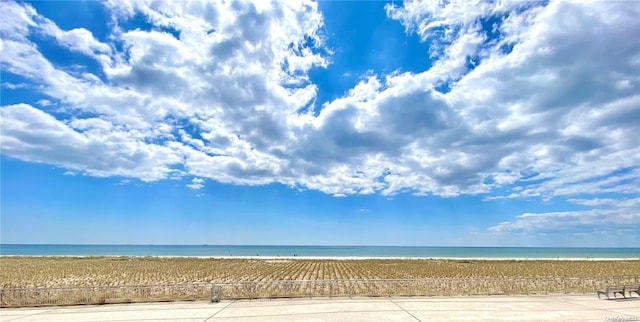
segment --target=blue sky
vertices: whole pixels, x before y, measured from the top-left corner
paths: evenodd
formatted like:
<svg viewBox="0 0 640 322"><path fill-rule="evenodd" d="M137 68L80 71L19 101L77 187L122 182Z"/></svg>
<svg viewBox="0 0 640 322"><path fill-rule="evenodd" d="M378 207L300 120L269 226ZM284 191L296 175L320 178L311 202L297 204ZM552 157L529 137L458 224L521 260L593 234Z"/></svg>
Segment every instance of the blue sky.
<svg viewBox="0 0 640 322"><path fill-rule="evenodd" d="M0 2L1 66L1 186L0 243L212 244L564 246L640 246L640 44L640 5L634 2L437 2L433 1L311 2L182 2L110 1Z"/></svg>

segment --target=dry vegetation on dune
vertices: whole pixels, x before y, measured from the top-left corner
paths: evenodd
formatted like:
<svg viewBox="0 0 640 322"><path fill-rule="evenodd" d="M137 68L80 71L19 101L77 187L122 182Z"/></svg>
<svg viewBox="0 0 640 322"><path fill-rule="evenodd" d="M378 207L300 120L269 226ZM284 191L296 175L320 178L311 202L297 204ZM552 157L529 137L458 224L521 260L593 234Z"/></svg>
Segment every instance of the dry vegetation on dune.
<svg viewBox="0 0 640 322"><path fill-rule="evenodd" d="M572 261L550 260L523 261L513 260L492 261L482 260L432 260L422 259L406 260L384 259L359 260L273 259L236 259L97 257L76 258L68 257L0 257L0 307L113 303L186 300L206 300L213 288L220 288L223 299L290 297L381 296L405 296L580 293L590 292L605 285L635 283L640 279L640 260L620 261ZM629 275L625 277L610 277L615 275Z"/></svg>
<svg viewBox="0 0 640 322"><path fill-rule="evenodd" d="M428 278L476 278L553 276L558 277L586 277L640 274L640 260L617 261L511 260L451 260L417 259L404 260L388 259L355 260L303 259L288 260L260 259L170 258L143 257L139 258L125 257L1 257L0 262L0 288L64 287L75 286L113 286L213 282L218 283L252 281L299 280L405 279Z"/></svg>

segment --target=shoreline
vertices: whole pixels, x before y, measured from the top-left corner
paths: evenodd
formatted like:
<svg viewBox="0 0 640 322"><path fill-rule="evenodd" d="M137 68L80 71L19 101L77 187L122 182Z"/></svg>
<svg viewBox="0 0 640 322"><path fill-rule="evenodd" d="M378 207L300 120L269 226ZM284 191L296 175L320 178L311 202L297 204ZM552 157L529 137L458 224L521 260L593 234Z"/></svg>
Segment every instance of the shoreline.
<svg viewBox="0 0 640 322"><path fill-rule="evenodd" d="M369 256L274 256L270 255L260 256L253 256L213 255L209 256L171 255L14 255L0 254L0 258L8 258L12 257L25 258L161 258L178 259L182 258L209 259L232 259L255 260L334 260L338 261L359 260L435 260L476 261L633 261L640 260L640 257L619 258L617 257L391 257Z"/></svg>

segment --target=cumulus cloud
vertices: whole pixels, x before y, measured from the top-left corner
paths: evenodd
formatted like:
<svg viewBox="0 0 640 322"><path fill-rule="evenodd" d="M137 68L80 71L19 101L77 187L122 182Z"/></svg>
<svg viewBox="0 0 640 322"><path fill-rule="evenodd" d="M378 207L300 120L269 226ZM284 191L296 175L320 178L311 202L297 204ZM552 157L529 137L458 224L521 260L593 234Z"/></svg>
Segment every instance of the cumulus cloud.
<svg viewBox="0 0 640 322"><path fill-rule="evenodd" d="M3 153L10 156L34 162L58 165L73 171L79 171L96 176L116 176L135 177L145 181L156 181L167 177L170 173L176 171L170 166L181 162L180 155L166 146L146 143L131 132L100 119L83 119L64 122L41 110L26 104L4 106L0 111L2 134L0 141Z"/></svg>
<svg viewBox="0 0 640 322"><path fill-rule="evenodd" d="M307 47L309 39L321 45L317 31L322 21L314 2L289 4L257 5L249 3L192 3L184 8L181 4L130 2L107 3L116 25L136 13L144 13L152 24L160 28L149 31L114 29L113 39L123 44L123 50L109 54L111 47L103 46L84 30L63 31L28 5L3 2L2 12L14 12L24 19L14 19L2 25L3 70L26 78L40 85L41 93L60 103L67 113L74 115L93 115L93 117L73 116L69 119L61 119L27 105L3 106L3 139L16 143L3 145L3 153L28 161L47 162L75 169L84 169L91 174L124 175L149 180L162 179L177 171L172 166L177 161L193 173L199 173L224 182L253 184L273 181L274 158L265 150L278 140L286 139L286 117L304 104L314 86L304 84L304 76L296 76L314 66L326 64L324 58ZM57 159L42 156L42 151L25 142L40 139L45 147L49 138L26 130L35 119L47 118L48 123L56 123L54 135L86 139L90 133L112 145L100 150L106 160L120 148L108 139L109 135L130 141L138 154L157 155L159 161L152 165L137 161L136 168L146 168L147 171L122 171L114 164L111 169L88 159L78 159L77 153L66 153ZM78 75L50 62L30 38L34 34L54 37L63 47L83 53L98 60L107 79L103 79L88 72ZM36 118L13 120L18 111L27 111ZM179 39L167 32L167 27L179 31ZM286 70L281 69L282 63L295 59ZM191 134L181 130L182 126L192 127ZM109 59L103 59L95 53L110 55ZM70 149L81 145L68 144Z"/></svg>
<svg viewBox="0 0 640 322"><path fill-rule="evenodd" d="M201 178L193 178L190 184L187 184L186 186L194 190L198 190L204 187L204 180Z"/></svg>
<svg viewBox="0 0 640 322"><path fill-rule="evenodd" d="M259 185L277 182L296 188L314 189L336 196L379 193L389 195L405 192L428 195L486 194L488 198L547 198L605 193L636 194L640 181L640 73L640 5L633 2L432 2L407 1L401 5L385 5L387 15L432 45L432 67L419 73L369 74L343 96L322 105L317 111L306 107L317 98L319 88L308 78L311 69L328 67L334 54L325 44L324 19L315 2L178 2L116 1L104 3L112 16L108 41L99 41L87 29L64 30L25 3L1 2L2 71L28 80L48 104L21 103L2 107L2 154L23 160L53 164L90 175L130 177L148 181L187 176L233 184ZM100 72L78 71L53 63L37 45L34 35L55 40L59 46L96 60ZM127 29L127 21L138 15L145 18L150 30ZM517 222L527 223L561 216L557 215L527 215ZM610 208L606 216L624 216ZM586 219L603 215L584 213Z"/></svg>
<svg viewBox="0 0 640 322"><path fill-rule="evenodd" d="M575 211L539 213L525 213L519 216L513 221L506 221L489 228L489 231L498 234L546 234L555 233L578 234L596 234L607 233L615 235L637 232L637 228L640 227L640 197L622 200L606 200L598 199L590 201L582 200L574 200L578 203L597 207L592 209Z"/></svg>
<svg viewBox="0 0 640 322"><path fill-rule="evenodd" d="M89 30L82 28L78 28L67 31L62 30L53 22L38 15L33 15L40 20L39 25L39 29L46 35L54 38L61 45L72 51L76 51L91 57L98 59L104 59L108 61L111 50L110 46L95 39Z"/></svg>

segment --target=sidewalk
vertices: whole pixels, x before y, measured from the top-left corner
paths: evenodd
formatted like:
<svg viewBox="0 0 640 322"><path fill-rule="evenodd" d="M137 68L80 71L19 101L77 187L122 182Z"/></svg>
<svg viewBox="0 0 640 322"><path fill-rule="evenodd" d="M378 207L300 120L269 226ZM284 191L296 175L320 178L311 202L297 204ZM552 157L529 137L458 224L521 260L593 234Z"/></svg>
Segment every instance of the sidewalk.
<svg viewBox="0 0 640 322"><path fill-rule="evenodd" d="M599 300L595 294L585 295L541 296L489 296L455 297L410 297L388 298L324 298L225 301L218 303L196 302L181 302L58 307L0 309L0 321L202 321L418 321L441 320L551 320L610 321L640 321L640 297L623 300Z"/></svg>

